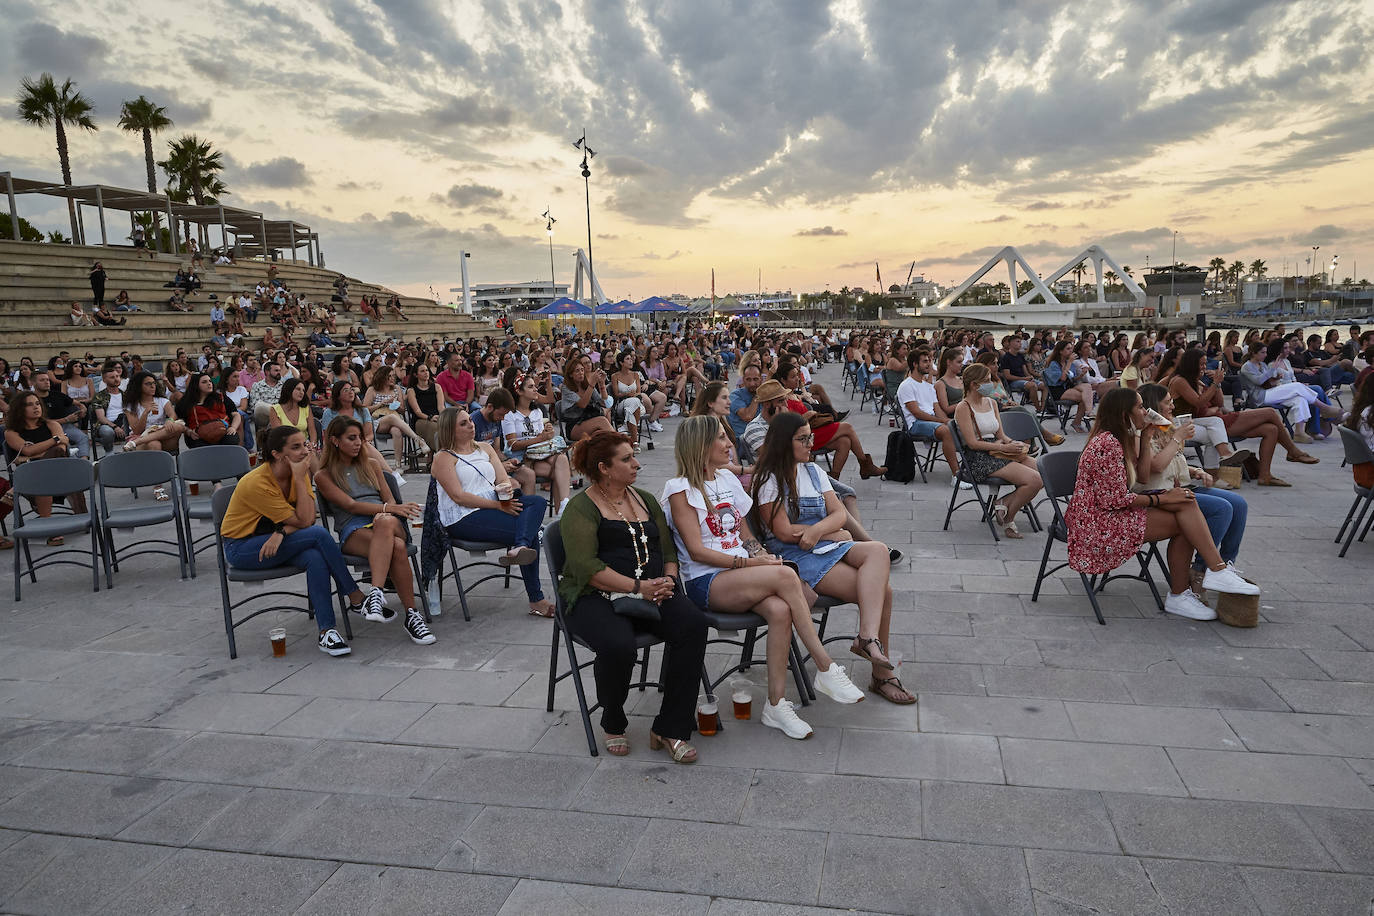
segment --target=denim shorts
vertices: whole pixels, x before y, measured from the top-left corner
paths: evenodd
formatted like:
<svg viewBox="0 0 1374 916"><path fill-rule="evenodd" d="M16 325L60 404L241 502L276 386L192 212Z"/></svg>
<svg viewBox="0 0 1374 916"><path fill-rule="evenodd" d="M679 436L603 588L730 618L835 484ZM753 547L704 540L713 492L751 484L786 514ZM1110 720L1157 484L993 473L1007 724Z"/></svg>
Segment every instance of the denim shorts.
<svg viewBox="0 0 1374 916"><path fill-rule="evenodd" d="M934 437L939 429L943 424L934 421L918 420L913 420L908 426L907 430L910 435L918 437Z"/></svg>
<svg viewBox="0 0 1374 916"><path fill-rule="evenodd" d="M718 570L694 577L684 583L684 590L688 598L700 608L704 610L708 608L709 593L712 581L722 571Z"/></svg>
<svg viewBox="0 0 1374 916"><path fill-rule="evenodd" d="M1029 381L1029 380L1022 379L1012 381L1009 386L1010 390L1014 392L1020 391L1025 388Z"/></svg>

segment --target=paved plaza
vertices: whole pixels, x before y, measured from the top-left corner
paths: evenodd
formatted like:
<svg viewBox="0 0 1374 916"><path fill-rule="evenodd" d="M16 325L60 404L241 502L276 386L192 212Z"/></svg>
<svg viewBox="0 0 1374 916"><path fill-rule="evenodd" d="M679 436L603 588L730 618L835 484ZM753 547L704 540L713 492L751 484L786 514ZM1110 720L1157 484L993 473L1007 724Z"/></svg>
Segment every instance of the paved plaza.
<svg viewBox="0 0 1374 916"><path fill-rule="evenodd" d="M1263 586L1261 626L1246 630L1161 616L1140 582L1111 583L1101 604L1109 624L1098 626L1076 578L1054 577L1034 604L1029 597L1045 536L997 544L971 507L940 529L951 486L942 462L925 485L858 481L855 461L846 469L872 533L906 553L891 575L896 595L891 646L920 705L900 708L874 696L845 708L824 698L799 712L816 730L807 742L733 718L719 735L696 739L701 763L681 767L646 746L656 693L631 694L630 758L589 757L570 686L545 712L551 623L526 615L522 589L491 582L476 591L468 624L452 601L435 623L436 646L413 646L400 625L354 621L353 656L334 660L319 653L305 615L264 615L239 628L240 658L229 661L212 554L201 554L200 578L183 582L168 558L133 559L98 596L79 569L44 570L21 604L0 607L0 913L234 913L677 914L800 916L822 912L1044 914L1366 914L1374 897L1374 625L1370 613L1374 542L1354 545L1343 561L1331 541L1353 493L1337 440L1308 447L1321 465L1275 464L1292 490L1244 488L1251 518L1238 565ZM644 460L641 484L657 494L672 471L672 420ZM851 419L880 462L888 427L857 411ZM286 658L272 659L267 630L282 621L292 634ZM838 653L857 684L868 683L868 664ZM851 607L834 612L833 633L853 629ZM427 479L413 475L405 493L422 501ZM818 379L840 392L833 364ZM712 651L711 670L726 668L730 656ZM753 668L757 712L764 670Z"/></svg>

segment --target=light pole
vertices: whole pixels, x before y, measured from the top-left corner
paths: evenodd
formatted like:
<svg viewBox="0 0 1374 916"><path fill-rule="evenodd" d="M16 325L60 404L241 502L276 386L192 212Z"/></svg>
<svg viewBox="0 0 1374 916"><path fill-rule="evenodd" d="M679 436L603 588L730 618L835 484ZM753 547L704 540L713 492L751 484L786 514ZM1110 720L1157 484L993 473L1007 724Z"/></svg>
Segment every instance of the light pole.
<svg viewBox="0 0 1374 916"><path fill-rule="evenodd" d="M1170 291L1170 296L1175 313L1178 311L1178 305L1175 296L1175 282L1177 266L1176 250L1177 230L1174 230L1172 234L1173 241L1172 245L1171 258Z"/></svg>
<svg viewBox="0 0 1374 916"><path fill-rule="evenodd" d="M589 162L596 154L587 143L584 128L583 135L572 145L583 153L581 165L581 174L584 179L584 189L586 205L587 231L588 279L589 292L592 299L592 331L595 335L596 327L597 297L594 276L594 265L592 247L592 232L590 222L590 202L589 183L590 173Z"/></svg>
<svg viewBox="0 0 1374 916"><path fill-rule="evenodd" d="M551 216L550 208L546 208L542 217L546 219L546 230L548 238L550 259L551 281L551 296L556 300L556 281L552 240L553 236L553 227L557 220Z"/></svg>

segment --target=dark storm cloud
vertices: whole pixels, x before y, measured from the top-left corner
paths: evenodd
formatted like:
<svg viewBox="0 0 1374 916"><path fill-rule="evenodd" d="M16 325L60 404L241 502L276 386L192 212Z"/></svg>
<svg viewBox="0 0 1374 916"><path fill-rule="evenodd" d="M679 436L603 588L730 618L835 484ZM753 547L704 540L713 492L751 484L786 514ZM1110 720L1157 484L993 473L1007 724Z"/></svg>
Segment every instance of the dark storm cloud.
<svg viewBox="0 0 1374 916"><path fill-rule="evenodd" d="M74 31L67 32L45 22L31 22L14 29L14 51L19 63L27 70L51 72L59 82L69 75L84 75L98 72L111 47L107 41L99 37Z"/></svg>

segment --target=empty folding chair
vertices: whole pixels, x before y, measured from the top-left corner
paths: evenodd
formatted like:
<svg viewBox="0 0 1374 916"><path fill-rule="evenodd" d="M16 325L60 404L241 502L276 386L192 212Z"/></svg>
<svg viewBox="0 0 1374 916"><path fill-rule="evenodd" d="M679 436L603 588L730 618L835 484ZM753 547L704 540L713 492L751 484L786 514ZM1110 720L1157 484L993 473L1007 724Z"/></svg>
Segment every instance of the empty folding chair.
<svg viewBox="0 0 1374 916"><path fill-rule="evenodd" d="M173 523L174 538L142 537L123 551L124 559L155 554L178 557L181 579L187 578L189 545L184 526L183 492L178 479L176 462L171 454L163 451L113 452L96 462L101 526L108 563L115 572L119 571L120 552L115 544L114 531L126 531ZM142 502L138 505L111 508L108 501L110 489L157 487L166 498Z"/></svg>

